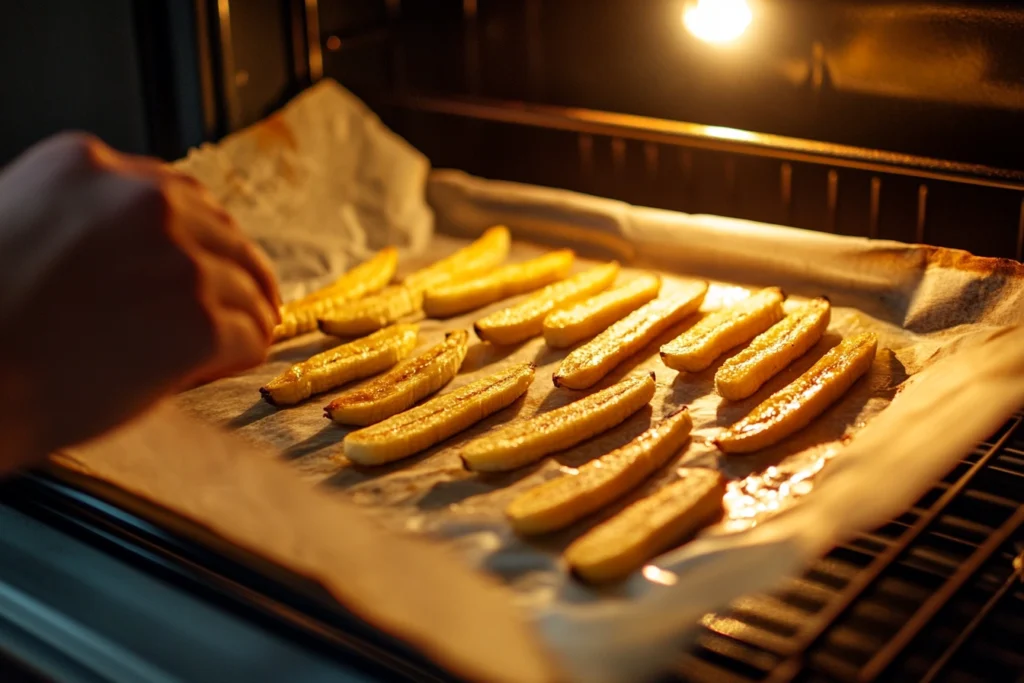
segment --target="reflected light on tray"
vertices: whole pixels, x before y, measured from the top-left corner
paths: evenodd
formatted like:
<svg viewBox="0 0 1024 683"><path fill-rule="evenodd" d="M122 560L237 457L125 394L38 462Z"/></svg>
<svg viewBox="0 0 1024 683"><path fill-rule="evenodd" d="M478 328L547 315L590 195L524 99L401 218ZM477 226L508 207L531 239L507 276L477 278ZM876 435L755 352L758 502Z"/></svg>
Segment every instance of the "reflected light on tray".
<svg viewBox="0 0 1024 683"><path fill-rule="evenodd" d="M642 570L642 574L647 580L657 584L668 586L674 585L677 581L677 576L672 572L661 569L653 565L645 565Z"/></svg>
<svg viewBox="0 0 1024 683"><path fill-rule="evenodd" d="M683 24L692 35L705 42L720 44L732 42L744 33L753 19L753 14L746 0L692 0L687 3L682 16Z"/></svg>

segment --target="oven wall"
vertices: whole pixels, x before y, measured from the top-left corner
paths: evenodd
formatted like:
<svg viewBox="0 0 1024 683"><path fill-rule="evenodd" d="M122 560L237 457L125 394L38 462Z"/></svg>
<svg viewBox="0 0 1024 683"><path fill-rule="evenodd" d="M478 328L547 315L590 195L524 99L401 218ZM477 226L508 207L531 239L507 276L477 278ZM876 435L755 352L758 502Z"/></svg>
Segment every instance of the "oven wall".
<svg viewBox="0 0 1024 683"><path fill-rule="evenodd" d="M0 28L0 68L2 87L0 98L0 164L5 163L29 145L56 131L72 128L92 131L119 149L141 153L150 150L139 59L135 44L131 0L106 0L94 3L77 0L15 0L4 3Z"/></svg>
<svg viewBox="0 0 1024 683"><path fill-rule="evenodd" d="M681 22L684 0L318 0L325 72L358 91L387 89L543 103L650 116L1010 168L1024 168L1021 147L1012 143L1024 108L1024 60L1020 59L1020 36L1024 34L1024 4L986 1L830 0L747 0L756 13L747 31L731 45L710 45L693 37Z"/></svg>

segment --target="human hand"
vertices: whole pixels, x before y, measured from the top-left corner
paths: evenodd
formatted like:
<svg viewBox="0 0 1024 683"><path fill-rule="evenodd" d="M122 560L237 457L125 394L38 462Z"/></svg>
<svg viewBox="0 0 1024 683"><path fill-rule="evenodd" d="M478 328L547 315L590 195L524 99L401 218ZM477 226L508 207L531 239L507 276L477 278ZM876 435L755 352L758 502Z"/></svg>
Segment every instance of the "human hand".
<svg viewBox="0 0 1024 683"><path fill-rule="evenodd" d="M89 135L63 133L32 148L0 172L0 438L28 459L42 457L57 448L92 438L137 414L174 389L255 366L265 359L274 325L279 321L279 293L268 261L197 181L151 159L120 154Z"/></svg>

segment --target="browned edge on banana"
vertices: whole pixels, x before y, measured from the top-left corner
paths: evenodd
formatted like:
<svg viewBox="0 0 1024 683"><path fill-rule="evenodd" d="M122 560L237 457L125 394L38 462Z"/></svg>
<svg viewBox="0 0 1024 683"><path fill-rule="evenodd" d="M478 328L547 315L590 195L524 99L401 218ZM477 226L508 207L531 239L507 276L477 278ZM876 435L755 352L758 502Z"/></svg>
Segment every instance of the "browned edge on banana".
<svg viewBox="0 0 1024 683"><path fill-rule="evenodd" d="M798 358L808 352L822 338L828 327L831 317L830 301L825 297L820 297L804 304L757 337L744 349L724 362L715 374L715 388L724 399L736 401L744 399L754 394L769 380Z"/></svg>
<svg viewBox="0 0 1024 683"><path fill-rule="evenodd" d="M272 342L279 342L305 333L314 331L317 327L317 319L342 304L376 292L385 287L395 274L397 268L398 252L394 247L385 247L368 260L356 266L329 285L323 288L282 306L280 310L282 321L274 327Z"/></svg>
<svg viewBox="0 0 1024 683"><path fill-rule="evenodd" d="M381 465L408 457L446 439L510 405L527 391L534 378L535 365L531 363L519 363L453 391L433 398L420 405L369 427L352 432L344 438L345 456L354 463L365 466Z"/></svg>
<svg viewBox="0 0 1024 683"><path fill-rule="evenodd" d="M681 468L678 472L680 479L657 492L634 503L576 540L566 550L564 556L572 574L585 582L595 584L618 580L624 578L651 560L688 539L721 516L724 507L725 479L718 471L701 468Z"/></svg>
<svg viewBox="0 0 1024 683"><path fill-rule="evenodd" d="M686 407L682 407L653 426L624 446L584 464L574 471L534 487L519 495L506 509L506 515L516 532L523 535L537 535L561 529L599 510L630 492L679 453L689 439L693 421Z"/></svg>
<svg viewBox="0 0 1024 683"><path fill-rule="evenodd" d="M493 472L508 471L528 465L548 455L574 446L621 423L652 400L656 387L655 374L651 371L632 374L614 385L559 408L502 426L466 444L459 452L465 469L480 472Z"/></svg>
<svg viewBox="0 0 1024 683"><path fill-rule="evenodd" d="M661 334L699 309L709 288L705 281L691 281L680 291L670 296L651 301L616 323L600 334L570 353L559 365L552 378L555 386L576 389L586 389L594 385L625 360L640 351Z"/></svg>
<svg viewBox="0 0 1024 683"><path fill-rule="evenodd" d="M746 299L709 314L684 333L661 348L661 357L666 366L680 371L699 372L711 366L717 358L730 349L749 341L782 319L785 294L777 286L755 292Z"/></svg>
<svg viewBox="0 0 1024 683"><path fill-rule="evenodd" d="M378 422L405 410L418 401L438 391L456 376L467 353L469 336L467 330L457 330L447 333L444 341L417 356L402 362L389 371L366 384L348 391L337 397L325 407L325 416L339 424L363 426Z"/></svg>
<svg viewBox="0 0 1024 683"><path fill-rule="evenodd" d="M748 453L760 450L776 443L805 427L832 404L839 400L856 381L870 370L877 350L877 336L872 333L862 333L846 339L823 356L808 370L791 383L768 398L743 419L719 434L715 441L719 449L728 454Z"/></svg>
<svg viewBox="0 0 1024 683"><path fill-rule="evenodd" d="M417 342L419 326L414 324L397 324L379 331L365 338L345 344L315 355L305 361L292 365L289 369L260 388L260 392L265 401L276 407L292 405L346 383L382 372L393 366L411 353Z"/></svg>

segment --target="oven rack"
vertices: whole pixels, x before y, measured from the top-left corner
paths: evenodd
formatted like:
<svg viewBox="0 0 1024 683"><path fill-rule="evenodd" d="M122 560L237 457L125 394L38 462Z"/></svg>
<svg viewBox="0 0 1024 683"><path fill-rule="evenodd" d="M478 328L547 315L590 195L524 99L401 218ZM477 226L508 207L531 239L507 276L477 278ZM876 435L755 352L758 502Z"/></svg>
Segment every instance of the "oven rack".
<svg viewBox="0 0 1024 683"><path fill-rule="evenodd" d="M902 516L837 548L774 592L742 598L720 613L705 615L696 645L684 654L665 681L744 683L760 682L907 681L964 683L1012 679L1024 670L1024 657L1017 645L1024 637L1024 590L1020 565L1013 564L1024 548L1024 416L1017 415L964 459ZM397 641L368 627L336 604L319 587L236 548L131 495L62 470L23 478L0 487L0 501L59 528L140 568L305 645L388 680L457 681Z"/></svg>
<svg viewBox="0 0 1024 683"><path fill-rule="evenodd" d="M655 208L718 215L845 235L965 249L979 256L1024 259L1024 172L699 124L582 109L517 102L394 92L361 94L389 126L427 156L435 168L457 168L478 176L567 189Z"/></svg>
<svg viewBox="0 0 1024 683"><path fill-rule="evenodd" d="M970 454L905 513L884 526L837 547L802 575L771 594L741 599L720 614L706 615L697 647L680 661L672 680L729 682L850 681L1012 681L1024 671L1024 655L1018 647L1024 635L1024 586L1019 558L1024 550L1024 424L1019 414Z"/></svg>

